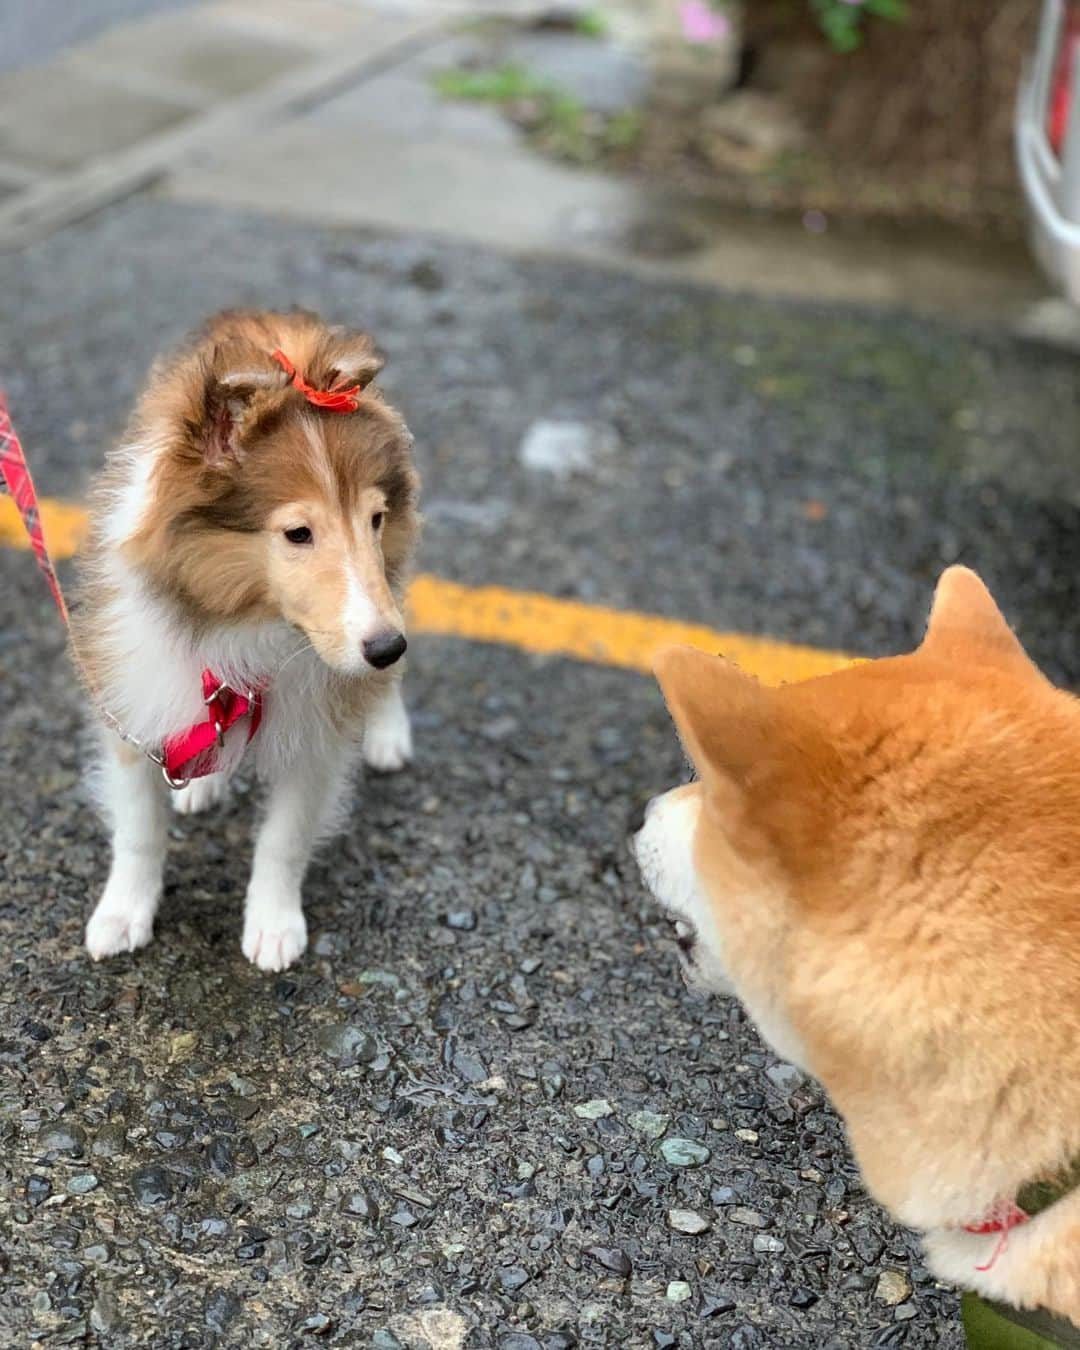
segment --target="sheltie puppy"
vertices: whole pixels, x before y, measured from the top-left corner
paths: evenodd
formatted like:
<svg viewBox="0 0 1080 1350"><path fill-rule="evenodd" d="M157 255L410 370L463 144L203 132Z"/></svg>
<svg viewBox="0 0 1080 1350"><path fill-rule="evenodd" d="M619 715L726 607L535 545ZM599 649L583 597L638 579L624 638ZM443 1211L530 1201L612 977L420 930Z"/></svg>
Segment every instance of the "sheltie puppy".
<svg viewBox="0 0 1080 1350"><path fill-rule="evenodd" d="M661 653L655 669L698 780L653 800L633 845L646 883L669 916L688 983L739 996L772 1047L819 1079L843 1115L868 1189L897 1219L922 1233L931 1270L971 1292L963 1305L974 1345L1080 1344L1080 701L1053 686L1027 657L979 578L955 566L938 585L927 634L917 651L776 689L763 687L722 660L684 647Z"/></svg>
<svg viewBox="0 0 1080 1350"><path fill-rule="evenodd" d="M406 425L371 383L382 365L369 336L327 326L308 313L230 312L211 320L179 353L158 361L95 493L90 549L82 566L72 629L73 650L101 728L103 801L112 832L112 870L85 932L88 952L96 960L149 943L162 890L169 798L180 813L208 810L223 799L230 775L246 753L268 788L268 804L257 836L244 913L242 951L262 970L282 970L307 946L300 888L314 845L335 822L358 752L374 770L396 771L412 757L411 729L399 686L404 652L403 593L419 530L417 475Z"/></svg>

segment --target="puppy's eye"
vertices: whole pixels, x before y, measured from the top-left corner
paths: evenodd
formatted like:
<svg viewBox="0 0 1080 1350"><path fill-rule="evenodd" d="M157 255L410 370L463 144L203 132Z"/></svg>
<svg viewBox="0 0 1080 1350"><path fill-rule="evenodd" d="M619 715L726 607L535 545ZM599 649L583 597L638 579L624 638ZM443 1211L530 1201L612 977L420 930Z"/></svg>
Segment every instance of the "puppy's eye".
<svg viewBox="0 0 1080 1350"><path fill-rule="evenodd" d="M380 511L373 514L371 521L373 530L378 531L381 527L384 521L385 513Z"/></svg>
<svg viewBox="0 0 1080 1350"><path fill-rule="evenodd" d="M306 525L284 530L284 537L292 544L301 545L311 544L313 541L313 535L311 529Z"/></svg>

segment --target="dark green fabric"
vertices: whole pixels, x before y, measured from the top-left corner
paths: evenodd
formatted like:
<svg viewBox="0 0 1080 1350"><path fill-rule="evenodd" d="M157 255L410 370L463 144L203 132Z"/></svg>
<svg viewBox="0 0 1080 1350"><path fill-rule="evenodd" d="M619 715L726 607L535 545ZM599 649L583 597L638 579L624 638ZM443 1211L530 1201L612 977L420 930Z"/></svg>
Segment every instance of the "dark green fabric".
<svg viewBox="0 0 1080 1350"><path fill-rule="evenodd" d="M1017 1198L1017 1204L1031 1218L1041 1213L1069 1192L1080 1186L1080 1159L1078 1157L1064 1173L1050 1180L1034 1182L1022 1188Z"/></svg>
<svg viewBox="0 0 1080 1350"><path fill-rule="evenodd" d="M969 1350L1080 1350L1080 1328L1043 1310L1023 1311L985 1300L971 1292L962 1296L962 1318Z"/></svg>

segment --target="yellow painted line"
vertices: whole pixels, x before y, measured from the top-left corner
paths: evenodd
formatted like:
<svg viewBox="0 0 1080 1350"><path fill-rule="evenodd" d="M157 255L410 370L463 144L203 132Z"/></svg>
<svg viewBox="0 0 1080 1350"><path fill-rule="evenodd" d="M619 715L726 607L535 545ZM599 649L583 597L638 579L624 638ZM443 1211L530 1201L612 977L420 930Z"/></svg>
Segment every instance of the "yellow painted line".
<svg viewBox="0 0 1080 1350"><path fill-rule="evenodd" d="M469 587L426 574L415 578L408 597L415 630L507 645L533 653L569 656L586 662L648 672L655 652L665 644L685 644L727 657L766 683L792 682L827 673L852 662L842 654L736 633L728 633L656 615L614 609L545 595L494 587Z"/></svg>
<svg viewBox="0 0 1080 1350"><path fill-rule="evenodd" d="M416 631L508 646L530 653L569 657L595 664L648 672L655 652L665 644L684 644L724 655L766 683L792 682L828 673L851 663L852 658L844 654L738 633L723 632L674 619L493 586L471 587L424 573L415 578L408 596L412 630ZM40 507L48 544L55 558L64 559L73 555L87 535L87 515L84 507L45 498ZM27 547L25 531L9 497L0 497L0 545Z"/></svg>
<svg viewBox="0 0 1080 1350"><path fill-rule="evenodd" d="M40 515L49 549L55 559L60 560L71 557L83 543L88 533L88 515L85 508L77 504L46 498L40 501ZM0 494L0 545L24 548L29 547L23 524L11 498Z"/></svg>

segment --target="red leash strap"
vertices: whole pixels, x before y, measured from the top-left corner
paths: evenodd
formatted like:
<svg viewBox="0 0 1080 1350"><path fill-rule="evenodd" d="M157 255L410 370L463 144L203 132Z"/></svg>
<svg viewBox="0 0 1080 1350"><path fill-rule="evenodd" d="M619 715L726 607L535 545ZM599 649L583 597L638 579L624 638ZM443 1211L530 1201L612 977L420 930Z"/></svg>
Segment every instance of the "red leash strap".
<svg viewBox="0 0 1080 1350"><path fill-rule="evenodd" d="M44 575L58 609L65 624L69 623L68 611L45 540L39 512L37 495L21 443L12 425L4 396L0 392L0 478L11 496L23 522L39 567Z"/></svg>
<svg viewBox="0 0 1080 1350"><path fill-rule="evenodd" d="M357 411L362 390L360 385L344 388L325 390L319 390L309 384L282 350L276 349L271 353L271 357L285 372L294 387L303 394L309 403L328 411L339 413L352 413Z"/></svg>

